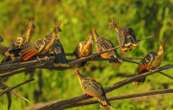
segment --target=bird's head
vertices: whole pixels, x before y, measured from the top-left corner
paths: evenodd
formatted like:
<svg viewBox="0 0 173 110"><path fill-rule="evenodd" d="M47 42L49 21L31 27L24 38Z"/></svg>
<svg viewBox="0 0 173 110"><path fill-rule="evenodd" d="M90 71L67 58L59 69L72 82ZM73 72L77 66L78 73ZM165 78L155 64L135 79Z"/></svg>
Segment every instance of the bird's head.
<svg viewBox="0 0 173 110"><path fill-rule="evenodd" d="M27 25L27 29L29 29L32 33L34 31L35 27L34 21L32 20L30 20Z"/></svg>
<svg viewBox="0 0 173 110"><path fill-rule="evenodd" d="M56 36L56 39L59 39L60 38L59 34L62 30L61 29L61 24L59 23L57 23L54 28L52 34L52 36Z"/></svg>
<svg viewBox="0 0 173 110"><path fill-rule="evenodd" d="M119 31L119 27L117 22L113 19L111 19L110 24L109 22L110 27L116 31L117 33Z"/></svg>
<svg viewBox="0 0 173 110"><path fill-rule="evenodd" d="M57 22L56 21L55 26L53 31L57 33L61 32L62 30L61 29L62 23L61 22Z"/></svg>
<svg viewBox="0 0 173 110"><path fill-rule="evenodd" d="M54 32L58 33L62 31L60 27L61 26L57 26L54 28Z"/></svg>
<svg viewBox="0 0 173 110"><path fill-rule="evenodd" d="M80 70L78 69L76 69L75 74L78 76L80 76Z"/></svg>
<svg viewBox="0 0 173 110"><path fill-rule="evenodd" d="M19 48L23 45L24 41L23 37L17 37L14 43L14 46Z"/></svg>

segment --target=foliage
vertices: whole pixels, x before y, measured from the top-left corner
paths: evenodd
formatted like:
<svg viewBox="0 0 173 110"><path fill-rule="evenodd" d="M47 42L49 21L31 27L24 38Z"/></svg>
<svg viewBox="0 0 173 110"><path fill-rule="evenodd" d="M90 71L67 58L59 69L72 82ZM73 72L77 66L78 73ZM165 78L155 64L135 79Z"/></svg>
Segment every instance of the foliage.
<svg viewBox="0 0 173 110"><path fill-rule="evenodd" d="M158 49L159 41L166 40L166 52L163 63L167 64L172 62L173 52L172 54L173 49L171 45L173 41L172 35L173 31L173 13L171 12L173 9L173 0L109 0L105 1L101 0L0 0L0 33L4 36L5 40L4 45L9 45L12 40L18 36L19 36L27 19L34 17L36 26L36 30L32 40L44 37L51 29L56 20L63 22L61 37L61 40L67 53L72 52L75 47L77 42L86 38L90 30L95 26L100 34L113 41L116 46L117 44L115 32L109 28L108 23L111 18L116 19L121 26L125 26L132 27L135 31L139 40L142 40L136 50L128 53L128 56L142 57L150 51ZM74 75L74 70L70 69L65 71L57 71L43 70L43 76L44 82L43 93L39 101L44 102L52 100L57 100L67 98L78 95L82 93L80 86L77 79ZM136 68L135 64L124 63L120 65L113 65L106 62L102 63L90 62L87 67L82 68L86 74L98 80L105 86L113 84L113 82L124 79L120 77L116 77L117 72L118 73L134 74ZM168 96L148 97L150 98L132 99L112 102L113 107L117 110L154 110L160 107L160 109L169 110L172 108L173 104L172 100L173 96L169 95ZM146 82L138 87L135 87L131 84L107 95L112 96L128 93L131 93L147 91L153 89L159 89L164 88L163 84L167 84L167 87L172 87L172 81L158 74L148 77ZM35 75L36 82L24 86L15 90L35 103L33 93L36 88L37 90L37 75ZM22 100L14 96L12 110L23 110L23 108L30 105ZM20 82L20 81L29 78L25 75L20 75L20 77L16 76L8 80L9 85ZM74 110L94 110L99 109L99 104L80 108L74 108ZM7 101L4 95L0 100L0 109L5 110L7 106ZM145 38L152 36L154 38L148 39ZM170 74L172 71L168 71Z"/></svg>

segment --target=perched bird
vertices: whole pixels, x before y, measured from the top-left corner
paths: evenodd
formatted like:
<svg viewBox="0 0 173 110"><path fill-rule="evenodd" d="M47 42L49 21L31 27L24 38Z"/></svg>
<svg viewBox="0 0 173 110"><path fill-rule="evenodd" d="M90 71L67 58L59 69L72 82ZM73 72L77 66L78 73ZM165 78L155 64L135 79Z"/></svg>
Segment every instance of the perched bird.
<svg viewBox="0 0 173 110"><path fill-rule="evenodd" d="M33 20L29 20L29 21L26 26L25 30L22 35L22 36L24 40L24 44L29 45L27 44L31 41L31 37L34 32L35 28L35 24L34 24Z"/></svg>
<svg viewBox="0 0 173 110"><path fill-rule="evenodd" d="M89 38L90 39L80 42L79 43L76 47L74 51L74 53L77 59L78 58L86 57L92 54L93 46L93 38L92 33L90 33ZM82 62L81 66L82 65L83 65L87 62Z"/></svg>
<svg viewBox="0 0 173 110"><path fill-rule="evenodd" d="M64 64L68 62L66 58L65 52L62 44L60 40L60 36L61 35L57 34L57 38L54 43L52 51L54 56L55 56L55 65L56 63L60 63ZM61 32L60 24L59 23L57 27L59 28L56 28L57 33L58 32Z"/></svg>
<svg viewBox="0 0 173 110"><path fill-rule="evenodd" d="M95 29L92 31L92 33L93 37L96 44L96 48L97 52L99 52L114 48L114 47L111 41L104 38L98 35L98 34ZM117 54L115 50L112 50L112 51L101 54L100 53L100 57L104 59L109 59L112 63L112 61L116 63L118 62L118 63L122 61L118 58L117 58L116 54Z"/></svg>
<svg viewBox="0 0 173 110"><path fill-rule="evenodd" d="M11 47L9 48L8 49L5 53L5 56L2 62L11 61L15 61L18 56L19 58L21 50L26 49L24 48L28 47L30 39L31 39L31 36L33 32L35 26L34 26L33 22L29 21L29 22L26 27L24 31L20 36L15 39L15 41L13 41Z"/></svg>
<svg viewBox="0 0 173 110"><path fill-rule="evenodd" d="M15 41L13 42L11 47L7 49L7 50L4 55L5 55L2 62L1 63L9 61L15 61L18 56L19 56L22 49L23 43L23 38L21 37L17 37Z"/></svg>
<svg viewBox="0 0 173 110"><path fill-rule="evenodd" d="M50 50L52 50L54 44L60 31L60 30L59 26L56 26L50 34L49 34L44 38L40 40L36 41L34 45L29 47L25 49L21 52L21 59L22 61L26 61L31 59L36 56L39 56L47 54Z"/></svg>
<svg viewBox="0 0 173 110"><path fill-rule="evenodd" d="M151 52L144 57L141 62L141 65L140 63L137 69L137 74L141 74L147 72L160 66L161 63L163 59L164 53L164 45L165 44L161 43L157 52ZM145 80L145 78L142 78L142 79L135 81L138 82L144 82Z"/></svg>
<svg viewBox="0 0 173 110"><path fill-rule="evenodd" d="M118 34L117 39L122 53L128 52L127 51L132 49L136 47L137 45L137 41L135 33L132 28L120 27L115 23L116 22L112 20L112 23L111 24L114 29Z"/></svg>
<svg viewBox="0 0 173 110"><path fill-rule="evenodd" d="M80 75L80 71L78 69L75 73L79 80L81 87L86 95L93 97L95 97L101 105L105 110L109 110L111 109L111 105L107 99L106 95L103 88L101 84L94 80L88 77L84 77L81 73Z"/></svg>
<svg viewBox="0 0 173 110"><path fill-rule="evenodd" d="M90 34L89 39L87 41L83 41L78 44L75 49L74 54L75 54L77 58L85 57L91 55L92 53L93 43L93 39L92 34Z"/></svg>

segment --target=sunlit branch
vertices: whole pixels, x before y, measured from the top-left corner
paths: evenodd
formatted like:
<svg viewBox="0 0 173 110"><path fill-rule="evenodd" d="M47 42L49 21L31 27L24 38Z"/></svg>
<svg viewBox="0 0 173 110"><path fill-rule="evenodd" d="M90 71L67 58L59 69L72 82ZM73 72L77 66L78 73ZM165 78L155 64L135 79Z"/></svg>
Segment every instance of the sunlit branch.
<svg viewBox="0 0 173 110"><path fill-rule="evenodd" d="M142 78L153 74L158 72L167 70L173 68L173 64L164 66L161 67L148 72L134 76L130 78L120 81L111 86L107 88L105 88L105 92L108 93L112 91L128 84L132 82ZM87 96L83 94L83 95L75 97L65 100L54 102L52 105L52 102L49 106L49 104L45 104L47 105L42 107L43 108L37 109L40 110L47 110L47 109L51 110L55 109L60 110L65 108L70 105L74 105L73 104L82 102L87 100L91 98L92 97Z"/></svg>

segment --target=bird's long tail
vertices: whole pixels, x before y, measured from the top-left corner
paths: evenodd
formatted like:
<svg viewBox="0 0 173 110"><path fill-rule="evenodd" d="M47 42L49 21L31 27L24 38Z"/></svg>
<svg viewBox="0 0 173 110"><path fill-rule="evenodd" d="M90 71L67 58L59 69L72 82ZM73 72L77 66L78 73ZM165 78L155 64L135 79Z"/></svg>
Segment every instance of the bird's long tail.
<svg viewBox="0 0 173 110"><path fill-rule="evenodd" d="M103 96L97 100L100 102L101 106L104 110L112 110L112 107L108 100L107 99L105 94L104 96Z"/></svg>

